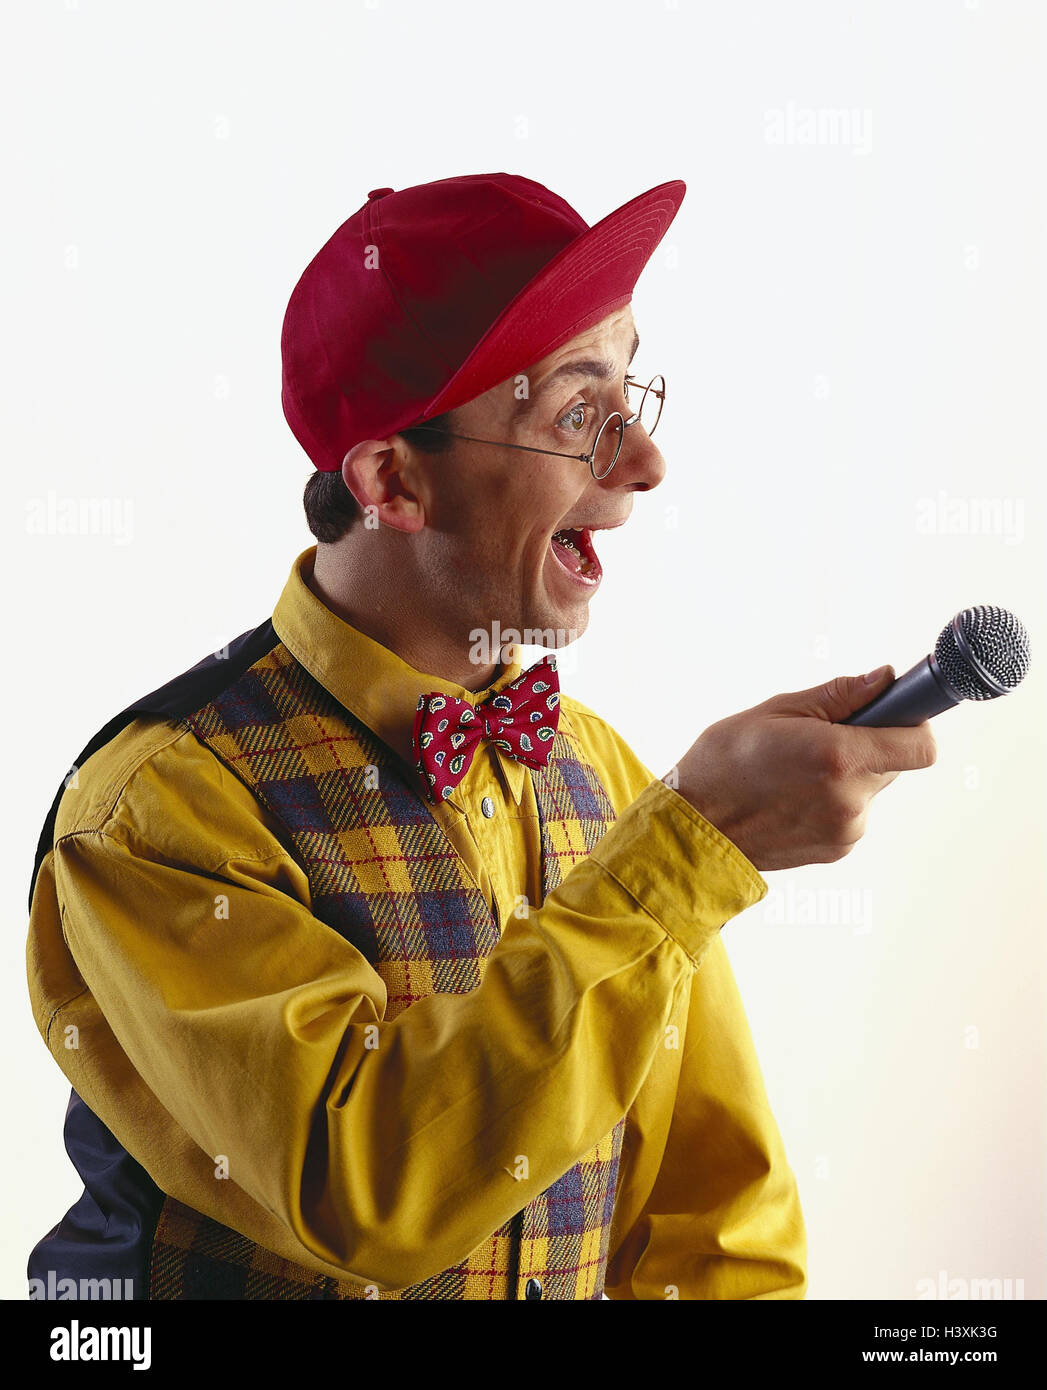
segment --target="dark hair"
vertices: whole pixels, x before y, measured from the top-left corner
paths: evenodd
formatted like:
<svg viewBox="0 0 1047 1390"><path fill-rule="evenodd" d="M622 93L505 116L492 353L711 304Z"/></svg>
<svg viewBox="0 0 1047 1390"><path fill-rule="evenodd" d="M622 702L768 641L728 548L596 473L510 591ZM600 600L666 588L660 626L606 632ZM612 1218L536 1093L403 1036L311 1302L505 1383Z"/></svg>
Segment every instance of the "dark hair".
<svg viewBox="0 0 1047 1390"><path fill-rule="evenodd" d="M362 512L355 498L346 486L340 470L330 471L315 470L306 483L303 500L308 526L318 542L333 543L343 538L357 521L362 519ZM409 446L427 454L441 454L450 447L450 441L445 436L415 427L410 427L397 431ZM442 430L453 430L455 414L453 410L427 420L426 424Z"/></svg>

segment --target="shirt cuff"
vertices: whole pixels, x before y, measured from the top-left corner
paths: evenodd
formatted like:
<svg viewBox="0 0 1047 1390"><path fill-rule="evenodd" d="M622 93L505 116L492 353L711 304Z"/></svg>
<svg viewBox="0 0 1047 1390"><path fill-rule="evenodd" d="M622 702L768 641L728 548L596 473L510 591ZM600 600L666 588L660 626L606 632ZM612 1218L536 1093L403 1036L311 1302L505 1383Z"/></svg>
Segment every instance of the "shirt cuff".
<svg viewBox="0 0 1047 1390"><path fill-rule="evenodd" d="M746 856L684 797L658 778L650 783L599 841L591 855L684 949L697 965L713 937L727 921L763 898L769 892L767 883Z"/></svg>

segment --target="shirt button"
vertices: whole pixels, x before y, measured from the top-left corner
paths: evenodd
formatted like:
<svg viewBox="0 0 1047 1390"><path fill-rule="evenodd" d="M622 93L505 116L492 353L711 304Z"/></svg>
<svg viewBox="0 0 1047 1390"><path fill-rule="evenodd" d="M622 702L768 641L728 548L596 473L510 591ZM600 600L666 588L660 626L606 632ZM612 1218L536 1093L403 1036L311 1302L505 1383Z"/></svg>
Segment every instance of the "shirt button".
<svg viewBox="0 0 1047 1390"><path fill-rule="evenodd" d="M482 799L481 808L483 815L487 818L492 818L495 813L495 809L493 801L490 796L486 796Z"/></svg>
<svg viewBox="0 0 1047 1390"><path fill-rule="evenodd" d="M528 1279L525 1290L525 1298L528 1300L540 1300L542 1297L542 1287L541 1282L537 1279L533 1277Z"/></svg>

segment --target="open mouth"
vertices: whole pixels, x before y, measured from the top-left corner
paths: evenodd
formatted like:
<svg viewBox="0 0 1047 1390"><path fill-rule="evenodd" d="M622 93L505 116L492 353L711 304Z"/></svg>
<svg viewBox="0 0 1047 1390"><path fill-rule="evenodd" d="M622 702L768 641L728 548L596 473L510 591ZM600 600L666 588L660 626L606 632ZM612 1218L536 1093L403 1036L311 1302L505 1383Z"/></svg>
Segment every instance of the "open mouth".
<svg viewBox="0 0 1047 1390"><path fill-rule="evenodd" d="M563 528L554 533L549 546L559 563L578 581L593 586L599 583L603 571L592 544L592 531L587 527L581 529Z"/></svg>

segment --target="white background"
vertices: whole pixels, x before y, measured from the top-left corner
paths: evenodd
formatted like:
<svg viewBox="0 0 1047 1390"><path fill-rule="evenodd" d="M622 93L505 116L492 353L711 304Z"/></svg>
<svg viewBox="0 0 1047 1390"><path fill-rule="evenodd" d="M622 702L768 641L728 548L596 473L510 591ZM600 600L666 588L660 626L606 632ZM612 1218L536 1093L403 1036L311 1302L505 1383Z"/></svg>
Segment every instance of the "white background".
<svg viewBox="0 0 1047 1390"><path fill-rule="evenodd" d="M1022 1279L1025 1298L1045 1297L1044 481L1047 302L1044 273L1045 8L1034 0L714 3L252 3L35 2L6 5L0 51L6 209L2 225L7 749L3 1045L7 1056L0 1296L25 1297L25 1256L82 1191L60 1140L68 1086L34 1029L25 988L25 898L39 828L71 759L111 714L269 614L295 555L311 543L299 500L310 467L280 413L279 330L288 295L309 258L372 189L489 170L526 174L562 194L591 224L644 189L678 176L689 185L683 207L634 294L639 373L665 372L670 396L658 438L670 470L658 492L636 497L632 523L600 542L606 574L586 636L560 655L565 688L613 722L660 775L711 721L777 693L892 662L899 674L924 655L956 610L980 602L1012 608L1031 631L1035 667L1013 696L942 715L935 768L902 776L873 803L866 838L843 862L769 875L770 896L724 930L808 1220L811 1299L915 1298L922 1279ZM111 524L73 534L44 532L49 499L107 507ZM976 498L993 525L955 526Z"/></svg>

